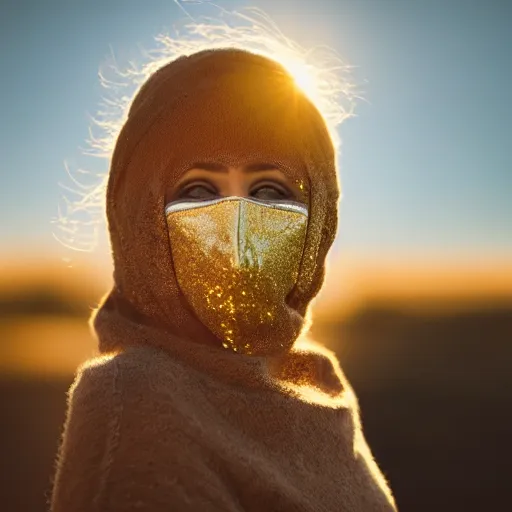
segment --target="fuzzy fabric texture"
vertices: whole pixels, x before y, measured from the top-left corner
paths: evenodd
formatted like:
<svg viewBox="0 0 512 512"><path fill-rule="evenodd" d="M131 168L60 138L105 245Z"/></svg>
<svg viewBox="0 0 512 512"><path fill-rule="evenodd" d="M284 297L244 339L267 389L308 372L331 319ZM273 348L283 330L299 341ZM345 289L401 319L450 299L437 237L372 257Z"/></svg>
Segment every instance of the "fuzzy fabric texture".
<svg viewBox="0 0 512 512"><path fill-rule="evenodd" d="M51 502L51 512L134 511L215 511L384 512L396 510L392 494L363 437L356 399L333 353L297 334L306 324L308 305L322 285L326 256L336 231L338 189L334 151L322 117L281 66L268 59L238 50L213 50L178 59L156 72L141 88L118 139L112 161L107 192L107 212L114 262L114 287L91 320L104 356L83 366L69 394L69 406ZM308 198L309 224L298 280L282 309L282 326L275 339L287 342L283 350L254 355L231 353L200 323L182 295L176 281L164 211L164 194L194 163L207 161L236 165L258 162L271 163L305 186Z"/></svg>
<svg viewBox="0 0 512 512"><path fill-rule="evenodd" d="M84 511L153 512L181 511L272 512L386 512L396 510L390 491L369 450L361 430L356 399L331 352L310 344L294 348L294 356L255 357L219 350L215 347L201 346L191 351L191 343L176 338L169 352L144 346L145 336L159 337L159 330L125 321L115 327L128 335L140 335L141 344L127 349L117 355L88 363L79 374L70 394L69 411L52 503L52 512ZM302 374L300 383L293 377Z"/></svg>
<svg viewBox="0 0 512 512"><path fill-rule="evenodd" d="M305 190L309 212L307 237L297 282L280 313L280 329L276 335L288 350L303 326L308 305L319 290L323 281L325 258L336 234L338 189L334 149L323 118L314 106L295 85L288 73L279 65L268 59L239 50L211 50L180 58L155 72L143 86L133 102L126 122L118 138L112 159L107 192L107 214L114 264L114 288L107 300L121 304L118 309L130 309L180 336L195 342L221 345L194 315L179 289L174 269L165 213L165 193L175 185L184 172L202 162L212 162L229 166L241 166L254 163L266 163L282 170L289 178L301 183ZM99 333L101 351L116 350L118 345L108 345ZM100 308L96 318L96 330L101 330L103 312Z"/></svg>

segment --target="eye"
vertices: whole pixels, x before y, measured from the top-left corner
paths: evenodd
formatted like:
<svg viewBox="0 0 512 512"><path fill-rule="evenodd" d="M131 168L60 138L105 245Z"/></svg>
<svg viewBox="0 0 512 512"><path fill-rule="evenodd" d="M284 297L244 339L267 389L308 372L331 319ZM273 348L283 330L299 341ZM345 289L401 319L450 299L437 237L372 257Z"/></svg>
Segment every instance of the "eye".
<svg viewBox="0 0 512 512"><path fill-rule="evenodd" d="M255 198L258 199L270 201L276 201L289 199L293 199L293 195L287 188L282 185L273 183L265 183L257 186L252 189L250 195Z"/></svg>
<svg viewBox="0 0 512 512"><path fill-rule="evenodd" d="M196 183L189 184L183 187L179 193L177 199L206 200L212 199L218 197L218 193L216 189L212 185L204 183Z"/></svg>

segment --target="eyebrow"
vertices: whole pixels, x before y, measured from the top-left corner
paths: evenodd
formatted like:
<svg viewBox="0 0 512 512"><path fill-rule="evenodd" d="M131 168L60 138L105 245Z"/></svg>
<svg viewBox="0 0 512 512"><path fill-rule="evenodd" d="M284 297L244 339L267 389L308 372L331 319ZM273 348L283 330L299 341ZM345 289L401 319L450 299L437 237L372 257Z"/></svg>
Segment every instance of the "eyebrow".
<svg viewBox="0 0 512 512"><path fill-rule="evenodd" d="M196 162L191 166L191 170L193 168L210 171L221 172L228 172L228 167L221 164L216 163L212 162ZM269 170L279 170L277 166L273 164L267 163L254 163L256 164L251 164L244 167L244 172L255 172Z"/></svg>

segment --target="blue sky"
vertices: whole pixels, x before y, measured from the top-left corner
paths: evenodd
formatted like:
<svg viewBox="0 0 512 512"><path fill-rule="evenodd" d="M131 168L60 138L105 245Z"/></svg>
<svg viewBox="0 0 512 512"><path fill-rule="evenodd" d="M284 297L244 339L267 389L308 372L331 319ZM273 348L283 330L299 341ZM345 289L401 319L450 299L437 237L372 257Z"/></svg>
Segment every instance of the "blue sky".
<svg viewBox="0 0 512 512"><path fill-rule="evenodd" d="M251 5L264 9L287 35L305 45L326 44L336 49L356 69L354 75L366 98L357 108L358 116L341 126L343 149L341 164L344 198L340 211L340 228L335 251L370 259L386 254L426 258L512 256L512 41L512 1L408 0L218 1L229 8ZM95 113L103 94L96 74L113 49L121 62L139 56L139 47L153 48L153 37L185 19L174 1L84 0L10 0L2 2L0 21L0 68L3 74L0 83L0 169L2 180L0 252L31 251L41 247L60 250L50 234L62 191L57 183L67 182L63 162L79 163L90 123L89 116ZM190 13L201 14L201 8L191 5Z"/></svg>

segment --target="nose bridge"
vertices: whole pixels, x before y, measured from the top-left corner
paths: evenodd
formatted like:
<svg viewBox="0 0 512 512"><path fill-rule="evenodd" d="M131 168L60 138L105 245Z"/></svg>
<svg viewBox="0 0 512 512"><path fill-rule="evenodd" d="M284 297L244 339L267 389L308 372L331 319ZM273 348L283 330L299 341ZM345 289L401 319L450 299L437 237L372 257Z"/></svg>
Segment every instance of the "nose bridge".
<svg viewBox="0 0 512 512"><path fill-rule="evenodd" d="M252 259L250 239L250 233L248 233L249 226L248 211L250 207L247 200L243 197L237 200L236 219L236 235L234 247L234 250L236 254L236 264L238 269L246 267L252 263Z"/></svg>
<svg viewBox="0 0 512 512"><path fill-rule="evenodd" d="M247 197L248 193L245 181L245 175L242 168L238 167L230 166L228 168L228 181L227 181L225 194L228 196L232 196Z"/></svg>
<svg viewBox="0 0 512 512"><path fill-rule="evenodd" d="M247 270L256 270L260 267L261 263L260 247L257 241L260 237L255 221L258 219L262 220L259 214L261 214L260 209L267 207L261 205L257 205L245 198L239 199L238 218L238 239L237 244L239 268L243 267ZM261 224L259 227L262 228Z"/></svg>
<svg viewBox="0 0 512 512"><path fill-rule="evenodd" d="M236 268L240 267L242 259L242 255L241 246L243 236L241 233L241 224L243 223L242 214L242 207L243 199L237 199L236 202L235 218L234 229L234 242L233 246L234 258L234 263ZM242 230L243 232L243 225Z"/></svg>
<svg viewBox="0 0 512 512"><path fill-rule="evenodd" d="M238 224L236 249L238 256L238 268L253 266L255 256L252 241L254 234L250 232L254 226L251 227L250 210L255 207L244 198L240 198L238 202L237 214L238 216L237 220Z"/></svg>

